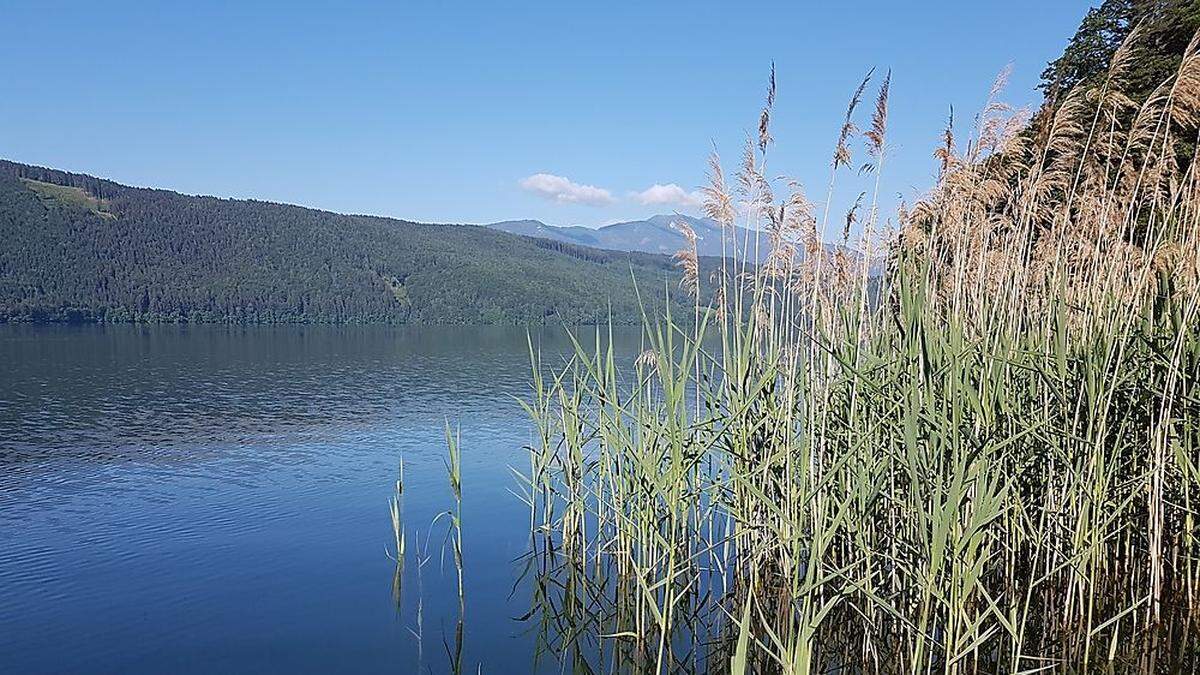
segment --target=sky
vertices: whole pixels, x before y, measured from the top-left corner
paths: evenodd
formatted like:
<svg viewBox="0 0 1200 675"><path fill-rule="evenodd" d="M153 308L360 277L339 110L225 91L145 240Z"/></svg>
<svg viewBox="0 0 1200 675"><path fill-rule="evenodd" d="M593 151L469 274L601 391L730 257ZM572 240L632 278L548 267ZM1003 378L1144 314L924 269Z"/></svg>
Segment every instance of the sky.
<svg viewBox="0 0 1200 675"><path fill-rule="evenodd" d="M1039 102L1035 86L1045 63L1059 55L1091 3L1074 0L1013 0L941 2L537 2L237 3L0 2L0 158L96 175L127 184L202 194L293 203L341 212L384 215L425 222L479 223L532 217L553 224L595 226L662 213L697 213L695 190L705 182L706 158L715 147L728 166L735 165L747 134L756 129L771 64L776 64L778 89L767 174L797 178L816 202L824 200L832 148L849 96L870 67L877 71L859 122L865 127L880 74L892 70L888 150L881 175L881 213L922 194L934 177L932 153L952 105L963 137L999 71L1013 66L1004 100L1019 106ZM862 180L850 171L835 197L836 209L852 201Z"/></svg>

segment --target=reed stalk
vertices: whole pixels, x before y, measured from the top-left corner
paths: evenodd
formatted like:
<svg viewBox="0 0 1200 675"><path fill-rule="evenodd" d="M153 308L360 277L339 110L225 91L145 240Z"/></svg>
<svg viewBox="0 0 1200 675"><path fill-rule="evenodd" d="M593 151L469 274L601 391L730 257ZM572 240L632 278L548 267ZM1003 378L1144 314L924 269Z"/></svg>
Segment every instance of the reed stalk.
<svg viewBox="0 0 1200 675"><path fill-rule="evenodd" d="M780 202L764 172L775 93L774 74L758 132L737 175L748 218L766 221L767 263L755 264L747 242L733 241L734 199L714 155L706 211L729 229L714 282L701 285L701 262L690 245L679 257L695 303L688 317L647 317L642 355L622 364L605 334L552 370L531 350L534 388L525 408L535 426L526 485L544 644L576 669L594 672L1010 672L1112 670L1148 671L1197 668L1200 570L1195 504L1200 490L1200 184L1194 164L1200 105L1200 51L1193 40L1176 75L1138 108L1119 95L1122 48L1100 89L1070 94L1060 109L1029 126L1022 114L990 101L966 150L956 149L951 125L939 150L938 183L926 198L902 210L881 277L869 273L871 240L881 232L879 175L885 166L888 77L865 139L875 173L861 257L829 250L823 242L838 168L848 165L857 130L852 117L867 81L854 95L836 147L827 202L818 222L795 184Z"/></svg>

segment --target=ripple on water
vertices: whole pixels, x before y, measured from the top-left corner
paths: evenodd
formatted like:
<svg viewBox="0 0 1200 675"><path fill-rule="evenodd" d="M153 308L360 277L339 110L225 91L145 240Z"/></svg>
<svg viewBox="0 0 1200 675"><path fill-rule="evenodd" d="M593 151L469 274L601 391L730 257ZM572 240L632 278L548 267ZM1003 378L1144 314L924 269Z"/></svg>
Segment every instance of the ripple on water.
<svg viewBox="0 0 1200 675"><path fill-rule="evenodd" d="M441 426L448 420L462 427L468 537L468 565L480 579L503 578L524 544L522 506L508 495L510 464L522 465L530 429L513 397L526 395L529 360L523 329L280 328L84 326L0 328L0 501L0 671L217 671L233 659L262 659L262 670L289 663L297 670L338 671L352 653L365 671L412 661L411 622L392 605L390 563L382 552L391 535L383 502L391 493L398 458L405 457L407 516L423 540L436 514L448 506ZM486 650L492 660L529 652L504 642L520 631L508 620L525 610L510 605L505 582L471 599L473 644L504 647ZM430 591L425 625L436 626L453 616L454 606ZM538 335L544 354L566 353L570 345L561 334ZM442 635L432 630L425 652L440 653ZM426 571L429 588L440 584L435 561Z"/></svg>

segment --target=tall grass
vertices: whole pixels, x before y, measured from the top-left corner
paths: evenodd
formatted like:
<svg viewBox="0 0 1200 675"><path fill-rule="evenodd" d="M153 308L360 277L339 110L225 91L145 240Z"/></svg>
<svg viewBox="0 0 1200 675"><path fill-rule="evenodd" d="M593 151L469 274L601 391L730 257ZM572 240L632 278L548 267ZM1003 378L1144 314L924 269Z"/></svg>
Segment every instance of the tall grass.
<svg viewBox="0 0 1200 675"><path fill-rule="evenodd" d="M416 641L418 670L424 665L424 569L431 559L428 549L438 523L445 518L446 528L441 555L444 568L446 544L450 547L456 578L458 610L453 647L445 638L443 642L449 663L449 672L462 673L464 668L464 640L466 599L464 579L465 570L463 554L462 503L463 490L460 434L447 423L443 431L447 450L446 471L454 507L435 515L431 522L423 544L419 532L416 539L417 584L415 622L415 628L408 629ZM392 586L393 600L398 610L403 609L402 592L407 556L407 535L403 504L404 486L404 465L401 459L393 496L387 500L396 554L386 553L395 563Z"/></svg>
<svg viewBox="0 0 1200 675"><path fill-rule="evenodd" d="M1194 162L1200 107L1200 54L1193 40L1178 73L1139 105L1122 95L1124 71L1139 53L1133 41L1120 48L1104 81L1028 121L992 98L961 151L951 123L938 150L939 180L928 196L900 211L897 233L884 237L878 177L887 157L888 79L883 79L864 139L874 183L844 216L829 213L859 134L854 117L868 82L854 94L832 156L828 197L820 210L791 182L780 199L766 173L775 76L759 126L730 188L714 155L707 213L728 227L742 218L763 240L725 241L726 255L705 285L694 248L681 252L685 281L696 299L692 317L647 318L644 353L633 363L620 363L605 336L550 373L534 354L534 393L526 408L537 429L527 493L534 539L535 607L545 647L579 671L910 672L1164 671L1200 667L1200 551L1196 523L1200 473L1200 186ZM865 257L826 247L833 227ZM888 251L882 280L868 273L872 250ZM753 265L759 245L770 247L765 264Z"/></svg>

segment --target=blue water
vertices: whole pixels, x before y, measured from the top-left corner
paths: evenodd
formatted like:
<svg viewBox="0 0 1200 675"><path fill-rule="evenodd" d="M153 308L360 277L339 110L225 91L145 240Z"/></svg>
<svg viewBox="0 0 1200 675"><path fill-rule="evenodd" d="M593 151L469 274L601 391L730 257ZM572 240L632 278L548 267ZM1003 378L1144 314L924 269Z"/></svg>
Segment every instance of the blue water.
<svg viewBox="0 0 1200 675"><path fill-rule="evenodd" d="M535 642L529 626L515 619L529 611L528 590L516 583L528 541L528 508L510 492L518 486L509 467L524 468L531 427L514 398L528 396L529 361L525 330L504 328L16 326L0 326L0 672L446 672L459 615L450 550L441 556L446 522L430 523L453 503L445 471L444 424L460 428L463 456L466 605L463 664L469 672L526 672L532 668ZM387 509L401 457L405 465L405 506L410 550L428 545L429 561L422 567L409 557L398 605L393 590L392 532ZM564 334L553 332L533 336L550 361L571 350Z"/></svg>

